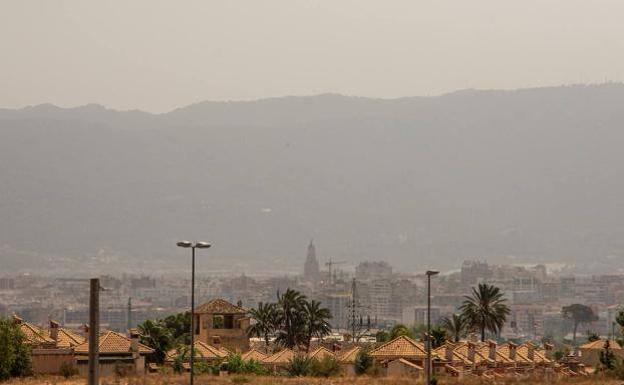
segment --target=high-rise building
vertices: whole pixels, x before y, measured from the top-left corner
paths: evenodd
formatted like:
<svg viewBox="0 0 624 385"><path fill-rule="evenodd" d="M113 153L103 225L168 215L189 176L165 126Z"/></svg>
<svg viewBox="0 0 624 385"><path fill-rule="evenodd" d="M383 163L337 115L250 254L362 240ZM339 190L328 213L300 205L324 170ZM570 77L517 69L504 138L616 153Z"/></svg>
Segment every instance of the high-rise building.
<svg viewBox="0 0 624 385"><path fill-rule="evenodd" d="M356 266L356 270L355 274L358 281L379 280L386 280L391 278L392 274L392 268L387 262L383 261L373 261L375 262L365 261L367 262L362 262Z"/></svg>
<svg viewBox="0 0 624 385"><path fill-rule="evenodd" d="M316 250L312 240L311 240L308 248L306 260L304 266L304 280L308 282L317 283L320 279L320 275L319 264L316 255Z"/></svg>

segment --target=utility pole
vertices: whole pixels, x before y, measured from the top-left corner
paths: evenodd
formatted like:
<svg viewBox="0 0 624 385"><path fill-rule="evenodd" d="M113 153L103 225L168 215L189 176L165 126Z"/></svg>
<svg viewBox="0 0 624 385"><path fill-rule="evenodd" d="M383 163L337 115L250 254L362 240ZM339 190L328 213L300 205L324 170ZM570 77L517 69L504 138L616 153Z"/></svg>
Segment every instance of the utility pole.
<svg viewBox="0 0 624 385"><path fill-rule="evenodd" d="M328 285L331 285L332 281L332 266L333 266L346 263L346 261L332 261L332 260L330 257L328 261L324 264L328 267Z"/></svg>
<svg viewBox="0 0 624 385"><path fill-rule="evenodd" d="M355 278L353 278L352 283L352 288L351 309L351 319L352 335L352 339L355 343L356 335L356 308L357 304L356 295L356 282Z"/></svg>
<svg viewBox="0 0 624 385"><path fill-rule="evenodd" d="M431 277L440 273L437 271L426 271L427 279L427 334L426 339L427 359L427 363L426 370L427 380L426 384L431 385L431 371L432 367L431 356L431 324L430 320L431 318L431 314L430 310L431 308Z"/></svg>
<svg viewBox="0 0 624 385"><path fill-rule="evenodd" d="M128 298L127 311L127 329L129 332L132 327L132 314L131 316L132 306L131 297Z"/></svg>
<svg viewBox="0 0 624 385"><path fill-rule="evenodd" d="M88 385L99 385L99 295L100 285L98 277L90 280L90 294L89 317L89 339L88 343L89 349L88 374Z"/></svg>

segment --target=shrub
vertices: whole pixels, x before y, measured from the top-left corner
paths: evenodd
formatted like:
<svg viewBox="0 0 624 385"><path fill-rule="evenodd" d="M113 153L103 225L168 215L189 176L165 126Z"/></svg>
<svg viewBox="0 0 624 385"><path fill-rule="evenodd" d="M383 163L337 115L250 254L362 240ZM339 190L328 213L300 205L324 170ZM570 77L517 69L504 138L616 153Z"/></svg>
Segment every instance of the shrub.
<svg viewBox="0 0 624 385"><path fill-rule="evenodd" d="M59 371L62 376L67 379L76 375L79 373L78 369L71 363L67 362L63 362L60 366Z"/></svg>
<svg viewBox="0 0 624 385"><path fill-rule="evenodd" d="M250 360L245 363L244 369L244 373L259 375L266 375L267 371L263 365L258 361L254 360Z"/></svg>
<svg viewBox="0 0 624 385"><path fill-rule="evenodd" d="M308 356L297 354L291 361L287 368L287 372L289 376L294 376L301 377L310 375L311 371L312 360Z"/></svg>
<svg viewBox="0 0 624 385"><path fill-rule="evenodd" d="M242 359L241 354L230 354L223 368L230 373L236 374L245 372L245 363Z"/></svg>
<svg viewBox="0 0 624 385"><path fill-rule="evenodd" d="M26 339L19 326L9 319L4 319L0 318L0 381L13 377L22 377L32 374L32 364L30 350L26 343Z"/></svg>
<svg viewBox="0 0 624 385"><path fill-rule="evenodd" d="M373 367L373 358L369 355L367 351L363 350L357 354L355 361L355 371L357 375L369 374L370 369Z"/></svg>
<svg viewBox="0 0 624 385"><path fill-rule="evenodd" d="M179 374L183 372L184 371L183 364L183 360L181 356L179 356L174 359L172 366L174 373Z"/></svg>
<svg viewBox="0 0 624 385"><path fill-rule="evenodd" d="M208 364L207 362L202 361L198 361L193 363L193 370L195 374L199 375L204 374L214 374L214 372L213 367Z"/></svg>
<svg viewBox="0 0 624 385"><path fill-rule="evenodd" d="M327 377L340 375L339 374L343 371L338 361L335 357L331 356L327 356L320 360L312 360L311 369L311 375L319 377Z"/></svg>

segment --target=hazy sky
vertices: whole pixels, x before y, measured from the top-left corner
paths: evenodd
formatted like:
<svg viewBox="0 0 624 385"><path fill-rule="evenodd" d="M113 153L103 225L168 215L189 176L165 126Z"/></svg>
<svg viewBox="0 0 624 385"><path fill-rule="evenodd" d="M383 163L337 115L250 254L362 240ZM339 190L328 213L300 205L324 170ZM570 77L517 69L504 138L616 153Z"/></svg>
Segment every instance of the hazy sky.
<svg viewBox="0 0 624 385"><path fill-rule="evenodd" d="M390 97L437 94L464 88L511 88L623 79L624 75L624 0L408 0L404 1L342 0L312 1L288 0L159 1L153 0L113 1L46 1L3 0L0 5L0 107L14 107L49 102L64 106L73 106L92 102L123 109L136 108L159 112L203 100L250 99L272 96L334 92L365 96Z"/></svg>

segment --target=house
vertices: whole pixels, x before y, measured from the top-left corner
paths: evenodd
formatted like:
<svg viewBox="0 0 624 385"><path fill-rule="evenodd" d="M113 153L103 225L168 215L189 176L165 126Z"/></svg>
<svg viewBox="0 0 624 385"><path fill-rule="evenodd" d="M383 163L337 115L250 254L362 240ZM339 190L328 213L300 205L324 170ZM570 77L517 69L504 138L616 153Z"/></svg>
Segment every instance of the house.
<svg viewBox="0 0 624 385"><path fill-rule="evenodd" d="M24 321L19 316L14 316L12 321L19 325L21 331L26 337L26 343L31 349L32 366L34 374L59 374L62 364L74 365L74 347L84 342L84 337L68 329L60 328L57 322L50 320L48 331L39 327Z"/></svg>
<svg viewBox="0 0 624 385"><path fill-rule="evenodd" d="M203 362L212 365L219 364L229 355L229 351L212 346L200 341L194 341L194 362ZM168 365L172 365L175 360L182 354L184 354L183 363L187 363L190 359L188 352L188 346L177 348L167 351L165 358L165 363Z"/></svg>
<svg viewBox="0 0 624 385"><path fill-rule="evenodd" d="M356 359L360 352L361 352L362 348L358 346L356 346L344 352L338 359L339 362L343 370L343 373L349 376L356 375L355 366Z"/></svg>
<svg viewBox="0 0 624 385"><path fill-rule="evenodd" d="M308 357L315 360L320 361L328 357L331 357L336 358L335 354L328 349L322 346L319 346L319 347L312 351L312 352L308 353Z"/></svg>
<svg viewBox="0 0 624 385"><path fill-rule="evenodd" d="M140 343L138 333L131 331L130 338L113 331L107 331L100 334L99 339L99 368L100 374L104 376L118 374L141 374L145 373L145 367L146 357L154 352L154 350ZM88 374L89 348L90 341L87 341L73 348L75 356L75 361L80 375L86 376Z"/></svg>
<svg viewBox="0 0 624 385"><path fill-rule="evenodd" d="M600 353L604 351L607 340L603 339L600 339L595 341L584 344L579 347L581 354L579 358L580 362L587 367L596 367L600 365ZM609 348L611 349L615 356L621 359L624 358L624 351L617 341L612 340L608 340L609 344Z"/></svg>
<svg viewBox="0 0 624 385"><path fill-rule="evenodd" d="M369 353L372 358L380 364L385 367L388 362L402 358L423 367L427 358L427 354L423 342L418 342L406 336L399 336L393 340L385 343L374 349ZM432 352L432 359L435 358L434 352Z"/></svg>
<svg viewBox="0 0 624 385"><path fill-rule="evenodd" d="M402 358L397 359L387 363L387 368L386 372L388 376L395 377L419 377L423 375L423 367L415 364Z"/></svg>
<svg viewBox="0 0 624 385"><path fill-rule="evenodd" d="M295 354L292 350L288 349L284 349L268 357L263 361L263 365L270 371L274 373L282 371L288 367L295 356Z"/></svg>
<svg viewBox="0 0 624 385"><path fill-rule="evenodd" d="M241 355L242 360L246 362L251 361L264 362L264 360L269 356L264 353L260 352L261 351L254 349L252 349Z"/></svg>
<svg viewBox="0 0 624 385"><path fill-rule="evenodd" d="M14 314L13 318L13 322L18 325L20 329L26 338L26 344L33 348L56 348L56 341L50 337L47 331L37 326L30 323L26 322L21 318Z"/></svg>
<svg viewBox="0 0 624 385"><path fill-rule="evenodd" d="M247 334L247 329L250 324L250 320L245 309L222 299L215 299L199 306L195 309L194 320L195 328L194 332L197 340L214 347L218 349L225 348L231 351L238 352L243 352L249 350L249 338Z"/></svg>

